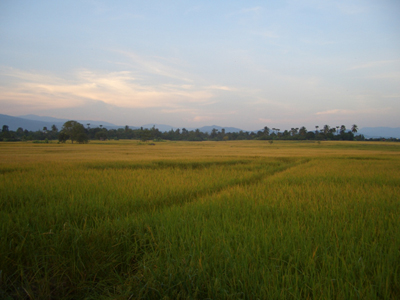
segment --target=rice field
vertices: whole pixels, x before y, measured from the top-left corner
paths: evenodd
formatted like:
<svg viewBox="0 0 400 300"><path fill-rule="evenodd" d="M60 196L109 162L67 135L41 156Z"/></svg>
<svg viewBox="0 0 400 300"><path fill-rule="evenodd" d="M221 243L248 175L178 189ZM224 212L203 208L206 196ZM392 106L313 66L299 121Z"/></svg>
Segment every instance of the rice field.
<svg viewBox="0 0 400 300"><path fill-rule="evenodd" d="M92 142L86 145L68 144L0 143L0 299L400 299L400 144L384 142L309 142L281 141L270 144L264 141L192 142L157 142L153 145L134 141Z"/></svg>

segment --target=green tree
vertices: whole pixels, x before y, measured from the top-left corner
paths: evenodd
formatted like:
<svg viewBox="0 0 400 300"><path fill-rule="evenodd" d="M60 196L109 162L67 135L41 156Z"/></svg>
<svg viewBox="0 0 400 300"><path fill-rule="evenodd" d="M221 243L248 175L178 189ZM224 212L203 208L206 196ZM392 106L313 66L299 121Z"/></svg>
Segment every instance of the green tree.
<svg viewBox="0 0 400 300"><path fill-rule="evenodd" d="M147 129L141 130L140 134L140 138L142 142L146 142L147 140L151 140L152 138L152 133L149 129L145 128Z"/></svg>
<svg viewBox="0 0 400 300"><path fill-rule="evenodd" d="M323 130L323 132L325 135L329 133L330 127L329 125L324 125Z"/></svg>
<svg viewBox="0 0 400 300"><path fill-rule="evenodd" d="M62 131L61 131L58 136L58 139L60 143L64 143L69 139L69 135L66 133Z"/></svg>
<svg viewBox="0 0 400 300"><path fill-rule="evenodd" d="M71 138L71 142L77 141L79 143L83 143L88 141L88 138L86 134L84 126L80 123L76 121L72 120L71 120L64 123L61 132L64 133L63 138L64 140L66 136L67 135L70 140ZM60 135L59 137L59 141L60 139Z"/></svg>
<svg viewBox="0 0 400 300"><path fill-rule="evenodd" d="M86 143L88 143L88 139L89 141L87 134L85 132L81 132L77 134L76 137L76 141L81 144Z"/></svg>
<svg viewBox="0 0 400 300"><path fill-rule="evenodd" d="M106 132L103 130L96 132L95 137L96 139L101 140L103 141L108 139L108 135L107 132Z"/></svg>
<svg viewBox="0 0 400 300"><path fill-rule="evenodd" d="M10 138L11 136L11 135L9 131L9 126L7 125L3 125L2 130L2 137L5 138Z"/></svg>
<svg viewBox="0 0 400 300"><path fill-rule="evenodd" d="M301 136L305 136L307 134L307 130L306 127L302 126L299 131L299 133Z"/></svg>
<svg viewBox="0 0 400 300"><path fill-rule="evenodd" d="M18 137L22 137L24 135L24 131L22 127L19 127L16 132Z"/></svg>
<svg viewBox="0 0 400 300"><path fill-rule="evenodd" d="M357 133L358 129L358 126L355 124L353 124L351 130L351 132L356 133Z"/></svg>

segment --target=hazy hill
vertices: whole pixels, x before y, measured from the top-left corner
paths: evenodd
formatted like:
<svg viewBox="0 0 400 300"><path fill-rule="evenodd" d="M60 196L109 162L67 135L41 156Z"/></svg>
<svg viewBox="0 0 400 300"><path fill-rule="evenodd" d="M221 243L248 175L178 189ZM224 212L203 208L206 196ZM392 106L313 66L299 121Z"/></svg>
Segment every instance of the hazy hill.
<svg viewBox="0 0 400 300"><path fill-rule="evenodd" d="M39 116L31 114L16 117L7 115L0 114L0 126L7 125L9 126L9 129L14 131L21 127L30 131L34 131L41 130L45 127L50 128L53 124L57 126L58 129L61 129L63 124L70 119L64 119L45 116ZM104 128L111 129L123 128L126 126L120 126L107 122L103 121L83 120L75 120L81 123L86 127L89 122L91 128L95 127L99 127L101 124ZM179 129L178 127L162 124L146 124L138 127L136 126L128 126L132 129L136 129L141 127L150 129L154 126L162 132ZM224 128L226 132L238 132L242 129L231 127L223 127L215 125L210 126L204 126L198 129L201 131L211 133L212 129L216 128L219 132ZM196 128L192 128L186 127L187 130L196 130Z"/></svg>
<svg viewBox="0 0 400 300"><path fill-rule="evenodd" d="M26 129L30 131L34 131L41 130L45 127L52 128L50 127L54 124L60 129L64 122L51 122L36 120L30 120L18 117L16 117L0 114L0 128L4 125L8 125L9 126L9 130L13 130L14 131L21 127L25 130Z"/></svg>
<svg viewBox="0 0 400 300"><path fill-rule="evenodd" d="M175 131L179 127L169 126L171 125L159 124L146 124L141 126L142 127L145 129L151 129L154 125L159 131L163 132L167 132L171 130L171 129Z"/></svg>
<svg viewBox="0 0 400 300"><path fill-rule="evenodd" d="M199 128L187 127L176 127L168 125L162 124L146 124L141 127L150 129L154 126L160 130L161 132L170 131L171 129L175 131L176 129L180 128L180 129L184 128L190 131L198 129L202 132L206 132L211 133L212 129L216 128L219 132L220 131L224 128L226 133L231 132L238 132L242 130L242 129L231 127L223 127L215 125L209 126L204 126Z"/></svg>
<svg viewBox="0 0 400 300"><path fill-rule="evenodd" d="M8 125L10 130L14 131L21 127L30 131L42 130L44 126L50 129L53 124L57 126L58 129L61 129L63 124L69 119L64 119L45 116L39 116L31 114L16 117L2 114L0 114L0 130L3 125ZM356 134L363 134L367 138L400 138L400 127L395 128L387 127L362 127ZM104 121L82 120L76 120L86 127L89 122L91 128L102 126L108 129L124 128L126 126L120 126ZM205 126L198 128L201 132L206 132L211 133L212 129L216 129L220 131L225 128L225 132L235 132L246 131L239 128L231 127L223 127L215 125L210 126ZM162 132L179 129L178 127L162 124L148 124L137 127L138 126L128 126L132 129L136 129L141 127L150 129L154 126ZM196 130L196 128L185 127L188 130Z"/></svg>
<svg viewBox="0 0 400 300"><path fill-rule="evenodd" d="M45 116L39 116L31 114L27 115L23 115L17 117L29 120L40 121L48 122L53 124L58 123L62 125L67 121L72 119L64 119ZM90 127L98 127L101 125L106 128L119 128L124 126L118 126L114 124L107 122L103 121L83 120L75 120L87 127L88 122L90 125Z"/></svg>
<svg viewBox="0 0 400 300"><path fill-rule="evenodd" d="M211 125L213 126L204 126L198 129L203 132L205 132L211 133L211 132L214 128L220 131L224 128L226 133L231 132L235 132L246 131L241 129L233 127L223 127L215 125Z"/></svg>
<svg viewBox="0 0 400 300"><path fill-rule="evenodd" d="M395 128L387 127L364 127L360 129L359 129L357 133L358 134L362 134L367 138L378 138L382 137L384 138L388 138L392 137L393 138L400 138L400 127Z"/></svg>

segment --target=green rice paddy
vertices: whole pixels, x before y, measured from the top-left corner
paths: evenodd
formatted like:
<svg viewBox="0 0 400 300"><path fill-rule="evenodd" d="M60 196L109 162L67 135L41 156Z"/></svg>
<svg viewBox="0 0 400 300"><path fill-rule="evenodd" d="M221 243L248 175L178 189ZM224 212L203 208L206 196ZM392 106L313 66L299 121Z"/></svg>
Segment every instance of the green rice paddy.
<svg viewBox="0 0 400 300"><path fill-rule="evenodd" d="M97 142L85 145L67 144L0 143L0 298L5 299L400 299L400 144L380 142L275 142L271 144L264 141L202 142L162 142L151 145L127 140L106 143Z"/></svg>

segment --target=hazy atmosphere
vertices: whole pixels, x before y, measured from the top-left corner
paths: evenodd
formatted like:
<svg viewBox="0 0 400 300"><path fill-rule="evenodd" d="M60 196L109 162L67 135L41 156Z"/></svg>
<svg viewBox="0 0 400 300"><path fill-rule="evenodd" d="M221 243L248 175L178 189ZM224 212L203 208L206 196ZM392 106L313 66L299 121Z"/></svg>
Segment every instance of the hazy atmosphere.
<svg viewBox="0 0 400 300"><path fill-rule="evenodd" d="M311 131L315 125L377 126L400 127L400 2L396 0L352 1L113 1L0 1L0 113L14 116L33 114L72 119L102 120L119 125L164 124L180 127L200 127L206 125L233 126L248 130L257 130L265 126L285 128L304 125Z"/></svg>

